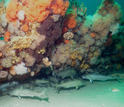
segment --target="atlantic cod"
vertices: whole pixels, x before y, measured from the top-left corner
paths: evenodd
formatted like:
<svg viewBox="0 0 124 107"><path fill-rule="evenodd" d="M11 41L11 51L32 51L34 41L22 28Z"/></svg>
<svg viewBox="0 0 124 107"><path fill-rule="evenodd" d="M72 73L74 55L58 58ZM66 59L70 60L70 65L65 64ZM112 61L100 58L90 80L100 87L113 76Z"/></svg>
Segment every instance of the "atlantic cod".
<svg viewBox="0 0 124 107"><path fill-rule="evenodd" d="M76 88L77 89L81 86L85 86L84 82L83 81L78 79L73 79L75 80L68 81L57 85L56 88L56 89L60 89L59 90L63 88L63 89Z"/></svg>
<svg viewBox="0 0 124 107"><path fill-rule="evenodd" d="M14 81L12 82L10 82L0 85L0 90L4 91L8 88L13 87L16 85L18 85L18 82Z"/></svg>
<svg viewBox="0 0 124 107"><path fill-rule="evenodd" d="M120 78L115 77L102 75L98 74L87 74L82 76L83 79L88 79L92 84L94 80L104 81L109 80L113 80L117 79L118 80Z"/></svg>
<svg viewBox="0 0 124 107"><path fill-rule="evenodd" d="M10 93L11 96L14 97L18 97L19 99L24 98L34 99L43 100L48 99L48 96L46 94L46 88L42 91L44 92L39 93L32 90L20 88L18 89L16 89L11 92Z"/></svg>

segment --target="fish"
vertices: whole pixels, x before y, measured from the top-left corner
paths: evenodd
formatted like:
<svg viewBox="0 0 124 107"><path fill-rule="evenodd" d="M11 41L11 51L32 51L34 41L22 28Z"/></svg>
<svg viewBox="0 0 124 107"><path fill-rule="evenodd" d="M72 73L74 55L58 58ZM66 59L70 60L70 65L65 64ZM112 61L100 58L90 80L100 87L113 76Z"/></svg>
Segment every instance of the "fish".
<svg viewBox="0 0 124 107"><path fill-rule="evenodd" d="M117 78L124 80L124 73L115 73L111 74L111 76L115 77L119 77Z"/></svg>
<svg viewBox="0 0 124 107"><path fill-rule="evenodd" d="M37 84L49 84L49 81L44 79L38 79L34 82Z"/></svg>
<svg viewBox="0 0 124 107"><path fill-rule="evenodd" d="M87 74L82 76L83 79L88 79L92 84L94 80L104 81L109 80L113 80L117 79L118 80L120 78L109 76L110 75L107 76L99 74Z"/></svg>
<svg viewBox="0 0 124 107"><path fill-rule="evenodd" d="M46 93L46 88L40 93L33 91L35 90L24 89L21 87L22 88L18 88L14 90L11 92L10 93L11 97L18 97L19 99L24 98L33 99L37 99L41 101L42 100L48 100L48 97Z"/></svg>
<svg viewBox="0 0 124 107"><path fill-rule="evenodd" d="M83 81L78 79L73 79L75 80L70 80L68 81L57 85L56 88L58 90L63 89L76 88L77 89L82 86L86 86L85 85Z"/></svg>
<svg viewBox="0 0 124 107"><path fill-rule="evenodd" d="M35 82L31 82L34 84L40 86L47 86L45 87L50 86L50 81L49 81L45 79L36 79L36 81Z"/></svg>
<svg viewBox="0 0 124 107"><path fill-rule="evenodd" d="M73 77L77 74L76 70L72 69L63 69L65 70L61 70L56 73L57 78L58 77L61 77L63 79L67 77L71 77L73 80Z"/></svg>
<svg viewBox="0 0 124 107"><path fill-rule="evenodd" d="M10 82L0 85L0 90L4 91L5 90L8 88L12 87L19 84L17 83L19 82L13 81L11 82Z"/></svg>
<svg viewBox="0 0 124 107"><path fill-rule="evenodd" d="M60 83L61 79L54 76L55 77L51 76L48 76L49 81L53 82L51 83L56 83L56 84Z"/></svg>

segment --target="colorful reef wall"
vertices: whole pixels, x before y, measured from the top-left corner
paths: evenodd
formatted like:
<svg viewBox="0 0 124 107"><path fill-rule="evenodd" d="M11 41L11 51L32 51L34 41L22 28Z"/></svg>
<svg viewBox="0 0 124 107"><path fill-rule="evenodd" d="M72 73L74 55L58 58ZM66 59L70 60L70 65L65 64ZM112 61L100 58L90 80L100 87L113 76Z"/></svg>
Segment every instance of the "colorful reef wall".
<svg viewBox="0 0 124 107"><path fill-rule="evenodd" d="M89 15L87 17L86 11L87 9L83 3L81 4L74 0L13 0L5 1L0 3L0 39L0 81L4 82L10 80L22 80L31 76L35 76L40 72L42 72L42 68L49 68L53 74L58 72L60 70L72 68L81 73L88 72L92 72L92 68L99 67L103 67L105 68L110 67L110 63L105 63L109 60L107 58L103 58L102 55L103 51L108 47L110 47L113 41L112 37L118 33L121 25L122 15L122 11L120 5L112 0L103 0L101 4L96 11L93 16ZM120 48L115 50L121 50Z"/></svg>

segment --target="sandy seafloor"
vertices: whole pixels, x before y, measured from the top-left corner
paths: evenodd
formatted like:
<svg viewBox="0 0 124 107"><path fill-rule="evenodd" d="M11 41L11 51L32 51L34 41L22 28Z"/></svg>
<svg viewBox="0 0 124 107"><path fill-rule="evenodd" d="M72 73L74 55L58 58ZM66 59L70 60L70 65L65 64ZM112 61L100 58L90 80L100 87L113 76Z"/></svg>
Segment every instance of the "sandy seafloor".
<svg viewBox="0 0 124 107"><path fill-rule="evenodd" d="M26 99L24 98L20 99L17 97L12 97L7 95L3 96L0 97L0 107L124 107L124 81L119 82L117 81L113 81L99 82L95 82L92 84L88 81L86 81L86 86L84 87L82 87L78 90L73 89L69 90L64 90L60 91L60 94L54 92L57 92L53 89L55 88L48 87L47 92L48 97L49 95L49 102L42 100L41 102L40 100ZM119 90L120 91L114 92L112 92L112 89L115 88ZM37 87L36 90L43 90L44 88Z"/></svg>

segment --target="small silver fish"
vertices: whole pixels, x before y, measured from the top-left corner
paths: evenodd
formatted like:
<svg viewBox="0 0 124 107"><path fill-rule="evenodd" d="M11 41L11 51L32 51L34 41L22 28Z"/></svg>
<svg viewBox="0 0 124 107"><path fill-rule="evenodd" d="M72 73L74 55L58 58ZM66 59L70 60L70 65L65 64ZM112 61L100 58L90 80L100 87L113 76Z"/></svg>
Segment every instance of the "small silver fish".
<svg viewBox="0 0 124 107"><path fill-rule="evenodd" d="M44 92L39 93L32 90L20 88L18 89L16 89L11 92L10 93L11 96L14 97L18 97L19 99L24 98L28 98L31 99L29 98L34 99L40 99L38 100L48 99L48 96L46 94L46 88L42 91Z"/></svg>
<svg viewBox="0 0 124 107"><path fill-rule="evenodd" d="M92 84L93 80L105 81L108 80L114 80L119 78L116 77L108 76L97 74L87 74L82 76L83 79L88 79Z"/></svg>

